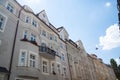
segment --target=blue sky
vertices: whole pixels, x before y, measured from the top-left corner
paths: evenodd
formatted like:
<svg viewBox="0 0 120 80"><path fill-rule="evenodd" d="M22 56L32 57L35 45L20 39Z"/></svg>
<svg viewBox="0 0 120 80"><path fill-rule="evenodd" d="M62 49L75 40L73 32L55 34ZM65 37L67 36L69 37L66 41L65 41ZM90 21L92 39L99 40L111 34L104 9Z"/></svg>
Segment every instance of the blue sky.
<svg viewBox="0 0 120 80"><path fill-rule="evenodd" d="M109 63L110 58L114 58L117 62L119 62L118 57L120 57L120 34L118 30L117 22L118 22L117 14L118 12L116 6L117 3L115 2L118 0L16 0L19 2L23 5L27 5L33 9L34 13L37 13L43 10L43 8L46 12L49 20L56 28L59 27L64 26L68 32L70 36L70 37L73 41L82 40L82 41L87 52L88 53L93 53L97 55L98 57L102 58L105 63ZM96 50L95 51L96 46L100 49Z"/></svg>

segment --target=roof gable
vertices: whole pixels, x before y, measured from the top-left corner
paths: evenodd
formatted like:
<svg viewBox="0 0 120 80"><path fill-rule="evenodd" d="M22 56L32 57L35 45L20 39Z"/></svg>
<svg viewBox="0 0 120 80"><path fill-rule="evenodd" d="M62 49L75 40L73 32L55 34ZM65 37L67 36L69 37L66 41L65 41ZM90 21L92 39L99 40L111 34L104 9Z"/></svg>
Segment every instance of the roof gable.
<svg viewBox="0 0 120 80"><path fill-rule="evenodd" d="M45 10L42 10L41 12L37 14L40 19L44 21L47 25L49 25L49 21L46 13Z"/></svg>

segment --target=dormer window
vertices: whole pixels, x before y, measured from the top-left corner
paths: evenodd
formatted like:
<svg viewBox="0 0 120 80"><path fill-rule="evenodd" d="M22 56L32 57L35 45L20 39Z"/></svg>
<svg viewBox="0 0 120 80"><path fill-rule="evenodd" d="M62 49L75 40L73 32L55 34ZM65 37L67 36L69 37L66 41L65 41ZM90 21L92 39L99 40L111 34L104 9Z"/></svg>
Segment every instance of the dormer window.
<svg viewBox="0 0 120 80"><path fill-rule="evenodd" d="M45 18L45 14L43 14L44 19Z"/></svg>
<svg viewBox="0 0 120 80"><path fill-rule="evenodd" d="M7 9L12 13L14 13L14 7L10 4L8 2Z"/></svg>
<svg viewBox="0 0 120 80"><path fill-rule="evenodd" d="M37 27L37 23L34 19L32 22L32 23L33 26Z"/></svg>

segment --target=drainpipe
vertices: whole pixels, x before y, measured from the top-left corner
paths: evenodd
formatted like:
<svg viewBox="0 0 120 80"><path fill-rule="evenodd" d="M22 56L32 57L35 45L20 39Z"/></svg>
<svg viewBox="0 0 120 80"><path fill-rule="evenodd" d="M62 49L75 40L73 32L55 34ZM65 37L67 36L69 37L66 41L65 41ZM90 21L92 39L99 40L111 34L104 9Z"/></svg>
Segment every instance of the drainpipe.
<svg viewBox="0 0 120 80"><path fill-rule="evenodd" d="M23 8L22 9L22 6L20 10L17 18L18 18L16 28L14 38L12 50L10 61L9 69L8 80L10 80L10 78L12 66L14 53L16 40L18 30L19 20L21 12Z"/></svg>
<svg viewBox="0 0 120 80"><path fill-rule="evenodd" d="M68 64L70 75L71 80L72 80L72 74L70 68L70 63L68 55L68 49L66 44L66 48L67 54ZM66 43L67 45L67 40Z"/></svg>

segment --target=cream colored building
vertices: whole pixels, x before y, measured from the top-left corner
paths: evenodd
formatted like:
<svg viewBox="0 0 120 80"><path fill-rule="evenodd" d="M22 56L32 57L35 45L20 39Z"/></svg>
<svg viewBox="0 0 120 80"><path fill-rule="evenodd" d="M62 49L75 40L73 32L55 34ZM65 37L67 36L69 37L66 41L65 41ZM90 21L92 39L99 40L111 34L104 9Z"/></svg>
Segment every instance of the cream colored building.
<svg viewBox="0 0 120 80"><path fill-rule="evenodd" d="M42 11L37 14L35 14L31 8L26 5L25 6L21 6L16 0L0 0L0 80L97 80L96 77L98 75L93 75L97 73L98 73L100 68L104 65L100 65L100 67L95 65L96 64L95 60L88 55L85 50L81 41L80 40L76 42L75 42L70 39L69 40L69 35L65 29L64 27L55 28L49 21L46 13L45 10ZM114 74L111 68L106 68L101 71L105 71L106 71L106 75L103 75L104 72L100 72L102 73L100 76L106 78L106 76L112 75ZM115 75L111 78L114 79Z"/></svg>

